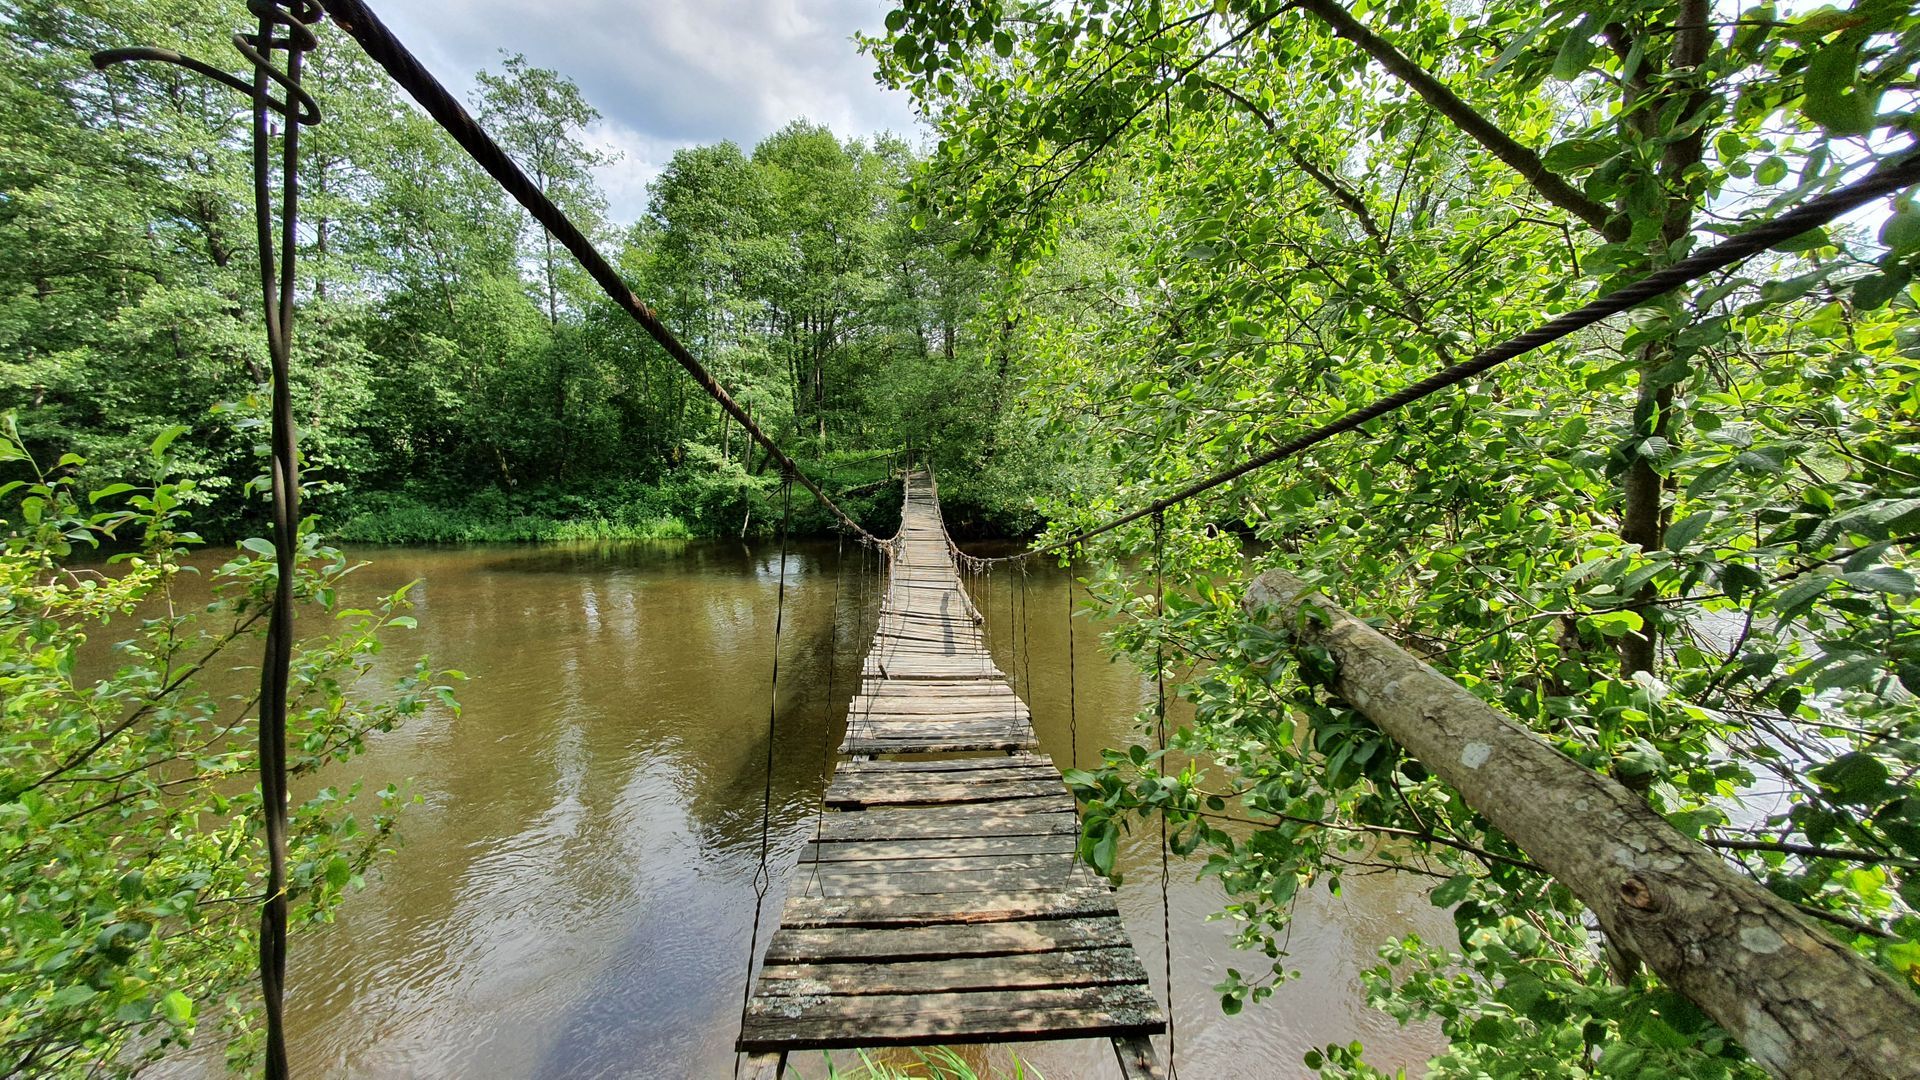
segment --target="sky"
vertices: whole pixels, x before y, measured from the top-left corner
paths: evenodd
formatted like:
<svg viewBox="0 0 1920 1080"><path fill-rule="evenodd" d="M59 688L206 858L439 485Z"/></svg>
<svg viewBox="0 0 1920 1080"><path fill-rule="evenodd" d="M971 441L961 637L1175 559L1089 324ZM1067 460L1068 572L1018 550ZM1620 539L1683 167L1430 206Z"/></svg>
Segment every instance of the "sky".
<svg viewBox="0 0 1920 1080"><path fill-rule="evenodd" d="M797 117L824 124L843 137L890 131L920 141L908 96L877 85L871 61L852 42L854 32L879 33L888 4L881 0L550 0L535 5L520 0L418 0L377 6L388 27L474 112L475 71L499 69L503 48L571 78L603 117L586 132L589 144L619 153L618 160L596 171L614 221L627 224L642 215L647 186L679 148L731 139L746 149Z"/></svg>

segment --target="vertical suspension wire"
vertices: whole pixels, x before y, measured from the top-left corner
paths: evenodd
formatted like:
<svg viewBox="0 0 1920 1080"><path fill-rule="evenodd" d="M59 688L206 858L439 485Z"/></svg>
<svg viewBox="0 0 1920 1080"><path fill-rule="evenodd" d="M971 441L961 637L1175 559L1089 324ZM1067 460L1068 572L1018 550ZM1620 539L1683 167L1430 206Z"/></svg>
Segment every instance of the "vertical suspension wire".
<svg viewBox="0 0 1920 1080"><path fill-rule="evenodd" d="M1033 673L1030 646L1031 617L1029 605L1028 584L1028 565L1024 560L1020 565L1020 580L1021 614L1019 646L1021 653L1021 667L1026 673L1027 683L1026 690L1030 708L1033 703Z"/></svg>
<svg viewBox="0 0 1920 1080"><path fill-rule="evenodd" d="M1073 620L1074 612L1073 579L1069 568L1069 575L1063 590L1066 606L1066 646L1068 665L1068 684L1070 768L1078 768L1077 741L1077 686Z"/></svg>
<svg viewBox="0 0 1920 1080"><path fill-rule="evenodd" d="M1165 558L1164 511L1156 511L1153 516L1155 559L1155 602L1158 619L1155 629L1155 664L1156 694L1155 711L1159 780L1163 790L1166 783L1165 753L1167 749L1164 641L1165 628L1164 571ZM1176 1042L1169 892L1169 849L1167 819L1167 808L1163 805L1159 818L1160 891L1163 938L1163 970L1165 981L1167 1025L1168 1080L1177 1080Z"/></svg>
<svg viewBox="0 0 1920 1080"><path fill-rule="evenodd" d="M754 965L758 957L758 939L762 924L765 899L770 887L771 875L769 867L771 803L777 723L777 695L779 675L779 653L783 628L791 503L792 477L790 473L782 477L782 510L776 603L776 619L774 628L763 780L763 795L758 866L753 882L755 905L741 1004L741 1021L744 1028L752 995Z"/></svg>
<svg viewBox="0 0 1920 1080"><path fill-rule="evenodd" d="M1017 694L1019 687L1018 655L1015 646L1015 583L1010 575L1007 584L1007 634L1006 634L1010 680Z"/></svg>
<svg viewBox="0 0 1920 1080"><path fill-rule="evenodd" d="M829 623L830 629L827 653L827 675L820 719L820 742L823 782L830 786L835 771L833 764L833 743L831 739L835 697L834 692L840 619L841 578L844 571L844 553L845 533L836 535L836 552L833 573L834 583ZM817 884L819 871L819 839L824 826L826 805L824 795L817 801L816 828L812 845L809 891Z"/></svg>

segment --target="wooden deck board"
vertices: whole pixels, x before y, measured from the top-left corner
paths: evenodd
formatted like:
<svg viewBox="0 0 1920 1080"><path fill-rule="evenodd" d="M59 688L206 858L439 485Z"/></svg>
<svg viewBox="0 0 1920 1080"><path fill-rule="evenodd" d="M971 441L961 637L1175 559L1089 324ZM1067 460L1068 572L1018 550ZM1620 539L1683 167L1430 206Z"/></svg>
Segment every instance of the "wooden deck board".
<svg viewBox="0 0 1920 1080"><path fill-rule="evenodd" d="M871 650L849 709L841 753L862 758L839 764L822 799L827 807L795 868L779 927L769 941L737 1046L761 1054L845 1047L1111 1037L1123 1061L1151 1058L1150 1037L1166 1027L1106 882L1076 861L1079 827L1074 804L1050 758L1037 752L1030 711L995 665L981 635L980 617L959 581L936 502L922 476L912 476ZM936 753L993 755L893 761L888 756Z"/></svg>

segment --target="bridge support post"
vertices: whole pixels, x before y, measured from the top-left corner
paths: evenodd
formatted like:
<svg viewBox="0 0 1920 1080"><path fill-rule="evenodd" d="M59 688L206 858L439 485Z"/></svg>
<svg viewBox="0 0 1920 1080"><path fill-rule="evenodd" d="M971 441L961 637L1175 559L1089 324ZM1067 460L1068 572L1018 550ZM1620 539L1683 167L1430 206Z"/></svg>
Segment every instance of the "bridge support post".
<svg viewBox="0 0 1920 1080"><path fill-rule="evenodd" d="M787 1054L783 1052L753 1054L747 1058L745 1076L750 1080L781 1080L787 1060Z"/></svg>
<svg viewBox="0 0 1920 1080"><path fill-rule="evenodd" d="M1337 663L1333 689L1445 782L1595 913L1603 929L1735 1036L1756 1062L1775 1076L1795 1078L1911 1077L1920 1030L1920 997L1702 845L1678 832L1628 788L1566 756L1290 574L1272 570L1255 580L1243 601L1246 611L1283 619L1298 644L1323 647Z"/></svg>
<svg viewBox="0 0 1920 1080"><path fill-rule="evenodd" d="M1131 1036L1113 1039L1112 1043L1124 1080L1164 1080L1166 1074L1161 1068L1150 1038L1146 1036Z"/></svg>

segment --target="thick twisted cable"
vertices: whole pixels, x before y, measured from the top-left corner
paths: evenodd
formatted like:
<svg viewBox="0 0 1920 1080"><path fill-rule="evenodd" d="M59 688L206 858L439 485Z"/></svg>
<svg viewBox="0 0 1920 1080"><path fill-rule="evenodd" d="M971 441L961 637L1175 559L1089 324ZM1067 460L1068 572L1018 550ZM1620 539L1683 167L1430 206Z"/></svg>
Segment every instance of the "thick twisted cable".
<svg viewBox="0 0 1920 1080"><path fill-rule="evenodd" d="M310 26L323 15L318 0L291 0L283 6L270 0L249 0L248 10L263 22L288 29L285 37L233 34L233 45L254 68L283 89L285 98L265 97L266 106L292 124L317 125L322 121L321 111L315 99L266 56L272 51L307 52L317 47L317 38ZM98 71L122 63L145 61L166 63L185 68L253 98L253 84L213 65L174 50L152 47L130 47L95 51L89 59Z"/></svg>
<svg viewBox="0 0 1920 1080"><path fill-rule="evenodd" d="M1658 271L1535 328L1482 351L1466 361L1437 372L1394 393L1102 525L1028 551L981 561L1002 562L1023 559L1067 548L1158 513L1261 468L1280 461L1430 395L1473 378L1502 363L1555 342L1611 317L1828 223L1874 200L1920 183L1920 152L1912 152L1851 184L1807 202L1723 242Z"/></svg>

